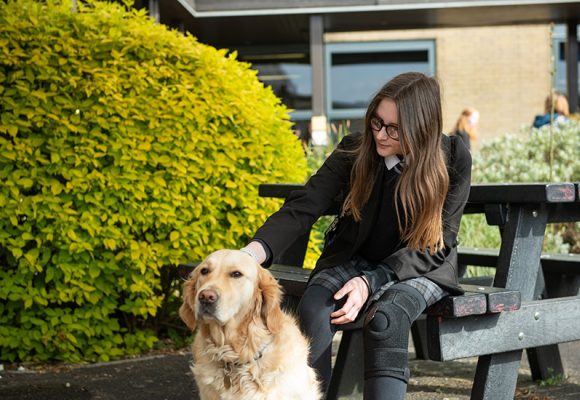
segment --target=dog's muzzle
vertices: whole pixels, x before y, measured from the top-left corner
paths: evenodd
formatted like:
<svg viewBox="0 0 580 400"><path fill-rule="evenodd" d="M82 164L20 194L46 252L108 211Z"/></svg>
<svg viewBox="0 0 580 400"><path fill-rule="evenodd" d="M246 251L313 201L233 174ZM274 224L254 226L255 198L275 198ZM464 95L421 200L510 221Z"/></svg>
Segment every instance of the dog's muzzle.
<svg viewBox="0 0 580 400"><path fill-rule="evenodd" d="M219 297L218 293L214 290L210 289L206 289L199 292L198 297L198 312L201 317L208 316L215 318L215 314Z"/></svg>

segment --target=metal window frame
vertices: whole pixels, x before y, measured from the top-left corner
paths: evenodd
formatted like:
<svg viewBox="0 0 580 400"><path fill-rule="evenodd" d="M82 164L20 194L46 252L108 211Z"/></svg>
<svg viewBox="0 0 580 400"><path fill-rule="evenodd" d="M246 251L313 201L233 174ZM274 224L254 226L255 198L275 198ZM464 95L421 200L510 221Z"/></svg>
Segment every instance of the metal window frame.
<svg viewBox="0 0 580 400"><path fill-rule="evenodd" d="M567 28L565 24L556 24L554 28L552 39L552 54L555 60L554 65L555 70L553 77L552 86L558 91L564 93L568 93L567 75L566 71L567 67L565 56L563 61L560 60L561 53L560 52L560 45L563 44L565 48L568 40L567 33ZM558 71L562 71L564 76L563 80L557 80ZM577 32L577 39L580 44L580 25L578 25ZM578 78L578 86L580 90L580 75ZM578 68L580 71L580 59L578 62Z"/></svg>
<svg viewBox="0 0 580 400"><path fill-rule="evenodd" d="M428 55L428 67L432 76L436 75L435 56L436 44L435 39L423 39L419 40L406 40L362 42L334 43L326 43L325 48L326 105L326 114L329 120L344 119L356 119L363 118L367 108L335 109L332 108L332 89L331 85L332 73L332 54L338 54L357 53L380 52L405 51L414 50L427 51ZM386 82L380 82L376 85L384 84Z"/></svg>

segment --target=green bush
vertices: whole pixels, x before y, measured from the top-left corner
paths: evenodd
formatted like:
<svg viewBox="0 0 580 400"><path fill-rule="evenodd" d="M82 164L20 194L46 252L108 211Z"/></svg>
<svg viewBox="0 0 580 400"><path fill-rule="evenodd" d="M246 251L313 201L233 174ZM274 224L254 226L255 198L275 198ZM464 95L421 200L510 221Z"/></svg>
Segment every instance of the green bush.
<svg viewBox="0 0 580 400"><path fill-rule="evenodd" d="M292 133L285 106L258 81L255 72L235 58L154 22L141 11L127 10L123 6L94 1L78 2L78 10L71 10L71 1L10 0L0 3L0 280L0 361L31 360L105 360L151 348L162 311L175 297L175 264L200 259L217 248L242 246L280 202L257 197L257 184L264 182L303 181L306 169L302 148Z"/></svg>
<svg viewBox="0 0 580 400"><path fill-rule="evenodd" d="M473 154L472 183L536 182L576 182L580 180L580 121L571 120L564 123L560 123L552 128L545 126L539 129L531 128L524 129L519 135L509 134L483 143L479 152ZM469 247L492 248L499 248L501 241L498 228L488 226L483 215L465 215L462 220L460 232L461 245ZM565 253L569 251L569 245L563 242L563 233L566 227L559 224L548 227L544 243L544 252Z"/></svg>
<svg viewBox="0 0 580 400"><path fill-rule="evenodd" d="M487 141L473 158L473 183L511 182L564 182L579 181L580 175L580 121L571 120L567 122L559 123L552 129L547 125L539 129L531 128L525 129L518 135L509 134L496 139Z"/></svg>

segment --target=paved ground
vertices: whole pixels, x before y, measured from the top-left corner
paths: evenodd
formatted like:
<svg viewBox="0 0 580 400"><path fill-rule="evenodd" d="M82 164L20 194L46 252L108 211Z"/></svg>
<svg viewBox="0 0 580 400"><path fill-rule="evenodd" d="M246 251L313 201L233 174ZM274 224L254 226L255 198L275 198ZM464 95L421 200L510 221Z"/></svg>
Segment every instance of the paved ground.
<svg viewBox="0 0 580 400"><path fill-rule="evenodd" d="M4 366L5 370L0 371L0 400L183 400L198 400L196 390L188 367L190 356L187 351L148 356L127 360L81 366L59 365L13 370L14 366ZM475 358L461 361L441 363L415 360L411 362L412 375L407 400L468 400L476 364ZM541 387L532 383L526 360L522 362L516 399L535 400L580 400L580 341L561 345L561 351L568 378L565 382L555 386Z"/></svg>
<svg viewBox="0 0 580 400"><path fill-rule="evenodd" d="M474 358L457 361L441 363L437 362L416 360L411 362L411 379L407 399L412 400L468 400L478 359ZM573 342L560 345L560 349L567 378L564 382L555 385L541 386L532 381L527 359L525 353L521 364L517 390L514 399L523 400L580 400L580 342Z"/></svg>

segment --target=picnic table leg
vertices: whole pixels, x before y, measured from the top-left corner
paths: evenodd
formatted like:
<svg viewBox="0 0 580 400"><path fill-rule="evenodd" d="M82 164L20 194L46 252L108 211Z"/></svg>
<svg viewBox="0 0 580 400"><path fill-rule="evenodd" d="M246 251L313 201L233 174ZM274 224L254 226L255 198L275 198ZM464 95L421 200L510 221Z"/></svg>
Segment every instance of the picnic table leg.
<svg viewBox="0 0 580 400"><path fill-rule="evenodd" d="M416 359L429 360L428 354L427 333L427 321L426 317L423 313L413 323L411 330L411 337L413 341L413 346L415 350L415 355Z"/></svg>
<svg viewBox="0 0 580 400"><path fill-rule="evenodd" d="M537 207L523 206L512 204L508 211L506 222L503 228L502 240L494 282L495 286L520 291L522 302L533 300L539 277L540 265L539 261L547 222L548 213L546 207ZM507 352L479 357L471 398L473 400L487 399L491 400L512 399L515 391L522 350Z"/></svg>
<svg viewBox="0 0 580 400"><path fill-rule="evenodd" d="M557 376L562 376L564 372L558 344L550 345L527 349L526 349L532 377L532 381L545 380Z"/></svg>
<svg viewBox="0 0 580 400"><path fill-rule="evenodd" d="M473 386L471 396L471 400L503 400L512 399L516 388L519 367L521 362L522 350L515 351L479 357Z"/></svg>
<svg viewBox="0 0 580 400"><path fill-rule="evenodd" d="M564 373L558 345L554 344L535 348L526 349L526 351L533 381L544 380ZM548 287L550 284L550 280L545 278L541 267L538 272L537 280L533 298L536 299L548 298Z"/></svg>

